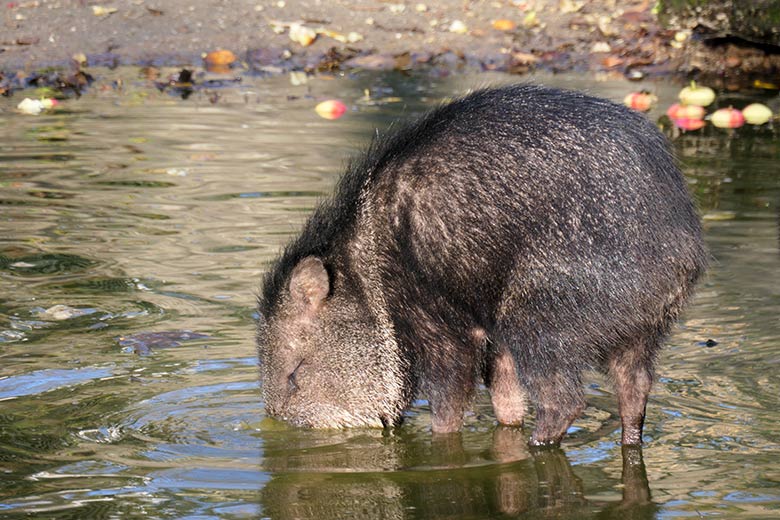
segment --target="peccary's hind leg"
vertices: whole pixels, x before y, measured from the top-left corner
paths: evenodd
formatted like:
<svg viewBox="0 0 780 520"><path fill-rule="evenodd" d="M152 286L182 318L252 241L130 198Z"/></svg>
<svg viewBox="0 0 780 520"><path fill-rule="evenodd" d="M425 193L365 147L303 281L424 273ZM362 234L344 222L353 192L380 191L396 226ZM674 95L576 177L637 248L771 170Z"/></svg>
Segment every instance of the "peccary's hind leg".
<svg viewBox="0 0 780 520"><path fill-rule="evenodd" d="M522 426L527 404L527 400L525 392L520 383L515 360L505 343L500 343L496 346L496 350L488 361L485 377L485 382L490 391L493 408L497 421L502 425Z"/></svg>
<svg viewBox="0 0 780 520"><path fill-rule="evenodd" d="M536 426L529 443L537 446L558 444L570 425L577 419L584 410L586 406L582 384L579 372L560 372L543 373L536 371L525 376L527 387L536 406Z"/></svg>
<svg viewBox="0 0 780 520"><path fill-rule="evenodd" d="M647 343L643 342L639 345L615 351L608 360L607 369L614 382L617 395L622 425L622 445L640 445L642 441L642 433L647 399L653 380L653 366L657 345L653 343L649 348Z"/></svg>

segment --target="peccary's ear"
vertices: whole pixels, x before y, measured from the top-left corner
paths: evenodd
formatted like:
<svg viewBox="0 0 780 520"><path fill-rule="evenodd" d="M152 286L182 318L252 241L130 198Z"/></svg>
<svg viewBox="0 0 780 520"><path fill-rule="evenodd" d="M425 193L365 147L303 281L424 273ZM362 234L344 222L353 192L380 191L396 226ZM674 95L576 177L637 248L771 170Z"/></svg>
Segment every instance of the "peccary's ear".
<svg viewBox="0 0 780 520"><path fill-rule="evenodd" d="M330 283L328 274L321 260L317 257L309 256L300 261L293 270L290 281L289 288L291 296L293 301L299 304L308 311L317 311L328 294L330 289Z"/></svg>

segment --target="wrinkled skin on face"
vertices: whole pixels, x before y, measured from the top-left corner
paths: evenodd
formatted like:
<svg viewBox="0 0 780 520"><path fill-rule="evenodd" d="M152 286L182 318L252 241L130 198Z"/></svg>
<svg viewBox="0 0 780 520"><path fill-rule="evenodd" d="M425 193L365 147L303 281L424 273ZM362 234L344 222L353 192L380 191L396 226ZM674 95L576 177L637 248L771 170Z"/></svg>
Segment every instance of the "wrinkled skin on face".
<svg viewBox="0 0 780 520"><path fill-rule="evenodd" d="M258 342L264 398L268 414L298 426L314 428L381 427L397 424L406 405L402 368L394 343L390 342L365 307L343 297L333 288L327 271L319 259L308 256L296 266L292 273L287 291L283 294L272 315L261 318L258 327Z"/></svg>

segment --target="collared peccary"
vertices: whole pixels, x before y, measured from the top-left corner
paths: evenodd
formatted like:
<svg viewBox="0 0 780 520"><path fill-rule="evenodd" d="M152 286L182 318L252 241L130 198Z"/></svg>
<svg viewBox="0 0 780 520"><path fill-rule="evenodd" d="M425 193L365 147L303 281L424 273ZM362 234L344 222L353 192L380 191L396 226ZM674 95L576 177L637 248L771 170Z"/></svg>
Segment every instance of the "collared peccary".
<svg viewBox="0 0 780 520"><path fill-rule="evenodd" d="M603 369L614 381L623 424L623 444L639 444L658 349L706 266L698 219L683 178L662 135L643 116L608 101L578 93L526 85L481 90L427 113L423 118L374 141L362 156L350 163L332 198L321 204L266 275L259 303L258 341L266 412L296 425L319 428L397 425L418 390L429 397L433 432L457 431L480 376L488 387L499 423L521 425L528 401L536 407L536 424L531 444L557 443L585 407L581 373L588 368Z"/></svg>

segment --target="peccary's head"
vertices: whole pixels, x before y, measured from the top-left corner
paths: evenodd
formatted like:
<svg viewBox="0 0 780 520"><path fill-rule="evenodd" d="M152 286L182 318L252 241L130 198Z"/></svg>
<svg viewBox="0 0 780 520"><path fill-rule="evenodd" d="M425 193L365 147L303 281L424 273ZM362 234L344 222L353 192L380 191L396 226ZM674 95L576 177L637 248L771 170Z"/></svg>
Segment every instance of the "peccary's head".
<svg viewBox="0 0 780 520"><path fill-rule="evenodd" d="M407 402L406 370L390 333L372 314L365 304L349 289L334 286L333 280L320 259L309 256L299 262L274 296L274 302L260 301L261 315L257 337L266 413L296 425L316 428L381 427L397 423Z"/></svg>

